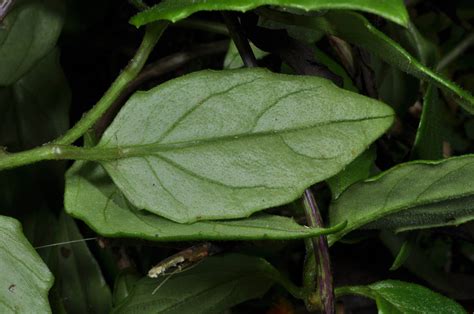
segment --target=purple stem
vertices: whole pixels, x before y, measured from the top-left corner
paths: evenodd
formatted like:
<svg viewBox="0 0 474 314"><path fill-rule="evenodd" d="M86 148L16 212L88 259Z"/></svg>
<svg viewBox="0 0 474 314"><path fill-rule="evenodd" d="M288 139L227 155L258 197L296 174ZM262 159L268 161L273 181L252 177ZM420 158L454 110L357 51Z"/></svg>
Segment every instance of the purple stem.
<svg viewBox="0 0 474 314"><path fill-rule="evenodd" d="M323 308L322 311L327 314L332 314L335 312L334 299L334 292L333 281L330 262L329 248L326 236L322 235L311 239L315 258L316 265L318 269L317 286L318 294L321 298ZM323 227L323 222L316 202L313 194L310 189L305 189L304 196L305 210L307 221L310 227Z"/></svg>
<svg viewBox="0 0 474 314"><path fill-rule="evenodd" d="M0 0L0 22L2 22L5 17L12 6L14 4L15 0Z"/></svg>

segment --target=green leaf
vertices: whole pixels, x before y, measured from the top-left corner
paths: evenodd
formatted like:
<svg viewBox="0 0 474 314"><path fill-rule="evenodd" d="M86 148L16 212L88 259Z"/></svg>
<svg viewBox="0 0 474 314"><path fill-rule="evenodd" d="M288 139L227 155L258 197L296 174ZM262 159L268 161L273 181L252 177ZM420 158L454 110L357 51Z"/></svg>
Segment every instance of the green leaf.
<svg viewBox="0 0 474 314"><path fill-rule="evenodd" d="M433 253L432 246L423 251L418 244L412 242L410 246L410 253L403 262L403 266L411 272L451 298L462 300L470 300L474 298L474 276L464 273L454 273L446 272L444 267L438 267L426 253ZM388 248L394 257L400 251L404 243L401 237L388 231L382 231L380 237L382 241Z"/></svg>
<svg viewBox="0 0 474 314"><path fill-rule="evenodd" d="M404 240L404 241L395 257L395 259L392 265L389 269L390 271L394 271L398 269L406 262L410 255L416 240L416 236L411 236Z"/></svg>
<svg viewBox="0 0 474 314"><path fill-rule="evenodd" d="M233 306L248 300L262 297L278 278L279 274L269 263L260 258L234 254L223 255L208 258L193 268L174 275L162 285L156 293L152 294L153 290L167 277L156 279L144 278L137 283L128 297L118 307L114 309L113 313L129 313L139 311L143 313L188 313L192 314L205 313L219 313Z"/></svg>
<svg viewBox="0 0 474 314"><path fill-rule="evenodd" d="M268 215L261 215L242 220L222 221L205 221L192 224L180 224L146 212L138 210L130 204L99 165L91 163L78 162L67 172L66 181L65 206L68 213L75 217L83 220L93 229L106 237L132 237L158 241L173 241L206 240L214 239L219 240L293 239L306 238L338 231L342 229L344 224L331 229L309 228L298 224L290 218Z"/></svg>
<svg viewBox="0 0 474 314"><path fill-rule="evenodd" d="M57 283L55 287L64 307L68 313L105 313L109 312L112 304L112 298L110 290L104 279L100 268L97 262L87 246L85 242L66 243L68 242L83 239L73 219L63 212L60 217L55 239L56 243L65 243L55 248L52 264Z"/></svg>
<svg viewBox="0 0 474 314"><path fill-rule="evenodd" d="M315 51L316 60L326 66L330 71L339 76L343 79L343 88L354 92L358 92L358 91L351 79L347 73L344 68L328 55L321 50L315 47L314 49Z"/></svg>
<svg viewBox="0 0 474 314"><path fill-rule="evenodd" d="M10 151L24 150L38 146L50 141L67 130L69 122L69 106L71 98L70 90L59 62L59 50L52 50L43 58L24 76L8 87L0 88L0 123L0 145L7 146Z"/></svg>
<svg viewBox="0 0 474 314"><path fill-rule="evenodd" d="M450 299L444 296L419 285L411 283L394 280L387 280L364 286L360 286L344 287L336 289L336 293L340 295L351 294L360 295L375 299L378 309L378 313L383 314L407 314L424 313L429 314L440 313L466 313L462 306Z"/></svg>
<svg viewBox="0 0 474 314"><path fill-rule="evenodd" d="M63 23L63 11L61 2L50 0L43 1L39 0L34 0L30 1L16 1L18 2L2 23L0 30L0 86L4 86L9 85L15 82L24 75L40 60L49 52L53 49L60 34Z"/></svg>
<svg viewBox="0 0 474 314"><path fill-rule="evenodd" d="M6 146L9 151L21 151L41 145L52 140L65 132L69 124L69 108L71 97L70 90L59 62L59 54L58 50L53 49L26 74L9 87L0 87L0 146ZM64 178L65 162L47 162L42 164L0 172L0 208L12 214L40 208L43 200L56 198L60 201L62 188Z"/></svg>
<svg viewBox="0 0 474 314"><path fill-rule="evenodd" d="M51 273L23 234L21 226L17 220L4 216L0 216L0 264L2 289L0 289L0 312L5 313L27 313L33 311L40 313L50 313L51 311L48 300L48 292L53 283L53 277Z"/></svg>
<svg viewBox="0 0 474 314"><path fill-rule="evenodd" d="M229 48L226 54L224 61L223 68L226 69L236 69L244 67L244 64L240 55L233 41L230 41ZM268 55L268 53L264 51L261 50L251 43L250 42L250 46L257 60L261 59L267 55Z"/></svg>
<svg viewBox="0 0 474 314"><path fill-rule="evenodd" d="M372 147L359 156L342 171L336 175L328 179L327 182L331 190L332 195L333 199L337 199L340 195L345 190L350 186L355 183L362 180L366 179L370 176L372 168L374 165L376 154L375 149L376 148Z"/></svg>
<svg viewBox="0 0 474 314"><path fill-rule="evenodd" d="M431 83L444 90L455 97L458 102L469 112L474 113L474 96L470 93L464 90L448 79L425 66L394 41L387 36L382 32L378 30L361 15L354 12L342 11L331 11L323 16L317 17L304 16L300 15L296 16L280 12L265 10L261 10L260 14L267 18L294 25L304 26L308 28L321 30L327 33L341 38L348 42L367 50L391 65L420 79ZM419 53L425 53L421 47Z"/></svg>
<svg viewBox="0 0 474 314"><path fill-rule="evenodd" d="M331 204L330 211L330 224L336 224L348 220L348 226L341 232L336 235L329 236L331 242L334 242L350 231L360 228L371 229L384 229L401 231L442 226L457 225L474 219L474 209L472 202L474 195L474 187L472 183L472 177L474 173L474 155L467 155L434 162L419 161L401 164L377 176L353 185Z"/></svg>
<svg viewBox="0 0 474 314"><path fill-rule="evenodd" d="M443 158L443 118L442 114L443 104L437 88L430 84L428 87L424 97L422 114L418 128L413 148L413 152L412 155L414 159L435 160Z"/></svg>
<svg viewBox="0 0 474 314"><path fill-rule="evenodd" d="M344 9L359 10L379 15L401 25L407 25L409 18L402 0L381 1L377 0L340 0L336 1L332 0L229 0L225 1L219 0L165 0L149 9L141 12L134 16L130 22L137 27L159 20L168 20L172 22L176 22L189 16L194 13L201 11L236 11L245 12L266 5L280 6L307 11L314 11L330 9Z"/></svg>
<svg viewBox="0 0 474 314"><path fill-rule="evenodd" d="M393 112L391 108L375 100L338 88L330 81L321 78L275 74L263 69L244 69L238 70L196 72L168 82L148 91L133 95L104 134L96 150L106 155L102 164L128 199L137 207L181 223L190 223L200 220L241 218L263 209L287 203L299 197L305 188L336 174L360 154L392 124Z"/></svg>
<svg viewBox="0 0 474 314"><path fill-rule="evenodd" d="M138 274L128 269L127 269L122 272L115 278L115 282L113 292L113 303L115 307L117 305L127 298L130 294L134 286L140 278Z"/></svg>

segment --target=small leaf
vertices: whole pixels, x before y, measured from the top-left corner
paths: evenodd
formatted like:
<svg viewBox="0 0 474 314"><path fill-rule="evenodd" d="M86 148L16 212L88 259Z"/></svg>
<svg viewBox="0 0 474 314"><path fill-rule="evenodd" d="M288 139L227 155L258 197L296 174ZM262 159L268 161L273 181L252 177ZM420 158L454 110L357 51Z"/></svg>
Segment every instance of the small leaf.
<svg viewBox="0 0 474 314"><path fill-rule="evenodd" d="M124 106L95 149L109 155L102 164L120 189L135 206L181 223L191 223L199 220L243 218L263 209L287 203L299 197L305 188L336 174L360 154L390 126L393 120L393 111L387 106L375 100L338 88L328 80L316 77L307 77L276 74L260 69L245 69L222 71L201 71L172 80L149 91L135 94Z"/></svg>
<svg viewBox="0 0 474 314"><path fill-rule="evenodd" d="M405 239L398 252L392 265L389 269L390 271L394 271L400 268L406 261L410 255L417 237L413 236L406 239Z"/></svg>
<svg viewBox="0 0 474 314"><path fill-rule="evenodd" d="M343 88L354 92L358 92L358 91L351 79L343 67L338 63L334 59L318 48L314 47L316 59L319 62L324 65L332 72L343 79Z"/></svg>
<svg viewBox="0 0 474 314"><path fill-rule="evenodd" d="M51 311L48 300L48 292L53 283L53 277L51 273L23 234L20 223L16 220L5 216L0 216L0 267L1 273L0 304L0 312L5 313L27 313L33 311L40 313L50 313Z"/></svg>
<svg viewBox="0 0 474 314"><path fill-rule="evenodd" d="M280 6L307 11L314 11L332 9L342 9L359 10L379 15L399 24L404 25L408 23L409 17L402 0L381 1L377 0L340 0L336 1L332 0L228 0L224 1L220 0L165 0L151 8L141 12L134 16L130 22L137 27L159 20L168 20L172 22L176 22L189 16L194 13L201 11L236 11L245 12L266 5Z"/></svg>
<svg viewBox="0 0 474 314"><path fill-rule="evenodd" d="M456 273L446 272L444 268L435 264L421 247L417 243L412 243L409 256L406 257L403 266L415 275L424 280L432 286L452 298L460 300L470 300L474 298L474 276L464 273ZM388 248L394 257L401 249L403 244L401 237L388 231L382 231L380 237L382 241ZM432 251L430 247L427 251L431 253Z"/></svg>
<svg viewBox="0 0 474 314"><path fill-rule="evenodd" d="M437 88L430 84L428 87L424 97L422 114L418 128L413 148L413 159L435 160L443 158L443 111L443 104Z"/></svg>
<svg viewBox="0 0 474 314"><path fill-rule="evenodd" d="M24 75L40 60L49 52L53 49L60 34L63 23L63 11L60 2L49 0L44 1L36 0L30 1L19 1L9 13L0 26L0 86L4 86L9 85L15 82Z"/></svg>
<svg viewBox="0 0 474 314"><path fill-rule="evenodd" d="M224 61L223 68L226 69L236 69L244 67L244 64L240 55L233 41L230 41L229 48L226 54ZM267 55L268 55L268 53L264 51L261 50L251 43L250 42L250 46L257 60L261 59Z"/></svg>
<svg viewBox="0 0 474 314"><path fill-rule="evenodd" d="M333 229L311 228L299 225L290 218L268 215L261 215L247 219L227 221L205 221L192 224L179 224L149 213L138 210L131 205L98 164L78 162L68 171L66 178L65 209L73 216L83 220L92 228L102 235L109 237L132 237L158 241L173 241L206 240L214 239L219 240L290 239L306 238L338 231L345 225L340 225Z"/></svg>
<svg viewBox="0 0 474 314"><path fill-rule="evenodd" d="M114 309L113 313L129 313L139 311L143 313L188 313L192 314L207 313L220 313L238 304L248 300L262 297L278 278L277 271L267 262L260 258L234 254L220 256L209 257L193 268L174 275L162 285L156 293L152 294L153 290L168 276L157 279L142 278L135 286L128 297L118 307Z"/></svg>
<svg viewBox="0 0 474 314"><path fill-rule="evenodd" d="M113 301L114 307L120 303L127 298L130 294L134 286L140 278L138 274L129 270L123 270L115 279L115 283L113 291Z"/></svg>
<svg viewBox="0 0 474 314"><path fill-rule="evenodd" d="M441 226L458 225L474 219L474 206L472 206L472 200L474 196L474 187L472 183L472 177L474 173L474 155L469 155L434 162L420 161L401 164L377 176L353 185L331 204L330 211L330 223L335 224L348 220L348 226L341 232L336 235L329 235L330 242L334 242L350 231L360 228L371 229L384 229L401 231Z"/></svg>
<svg viewBox="0 0 474 314"><path fill-rule="evenodd" d="M394 280L381 281L367 286L358 286L338 288L341 294L356 294L375 299L378 309L378 313L385 314L392 314L401 313L399 314L422 313L430 314L437 313L466 313L462 306L450 299L444 296L419 285L411 283Z"/></svg>
<svg viewBox="0 0 474 314"><path fill-rule="evenodd" d="M327 182L331 190L332 195L333 199L337 199L340 195L345 190L350 186L355 183L362 180L366 179L370 176L372 168L374 165L376 154L374 148L370 148L363 153L359 156L342 171L336 175L328 179Z"/></svg>
<svg viewBox="0 0 474 314"><path fill-rule="evenodd" d="M265 10L261 10L260 14L266 18L293 25L304 26L311 29L317 29L341 38L348 42L367 50L391 65L420 79L431 83L451 94L467 111L474 113L474 97L470 92L466 91L442 75L435 72L420 62L394 41L370 24L367 19L358 13L345 11L330 11L323 16L315 17L304 16L300 15L296 16L280 12ZM420 48L420 53L424 54L427 52Z"/></svg>

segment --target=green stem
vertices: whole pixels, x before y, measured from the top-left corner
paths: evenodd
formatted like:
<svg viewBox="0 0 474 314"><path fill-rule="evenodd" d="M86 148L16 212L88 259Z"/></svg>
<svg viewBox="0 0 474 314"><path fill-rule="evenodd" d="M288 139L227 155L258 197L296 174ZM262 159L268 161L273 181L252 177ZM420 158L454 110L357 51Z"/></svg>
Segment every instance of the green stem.
<svg viewBox="0 0 474 314"><path fill-rule="evenodd" d="M157 22L147 26L146 32L140 46L135 55L124 70L123 70L103 96L91 110L79 121L61 137L55 140L54 143L66 145L72 143L78 139L94 125L121 94L127 86L139 73L142 69L151 52L167 26L169 22Z"/></svg>
<svg viewBox="0 0 474 314"><path fill-rule="evenodd" d="M345 295L357 295L364 296L370 298L375 299L375 297L372 292L371 289L365 286L345 286L341 287L335 288L334 293L335 293L335 297L338 298Z"/></svg>
<svg viewBox="0 0 474 314"><path fill-rule="evenodd" d="M81 148L76 146L66 145L49 144L26 151L17 153L0 153L0 171L14 168L46 160L82 160L99 161L115 159L121 157L124 150L115 148L108 149Z"/></svg>
<svg viewBox="0 0 474 314"><path fill-rule="evenodd" d="M306 297L306 291L302 288L297 286L290 280L285 276L279 273L272 278L275 279L276 277L276 281L290 293L293 297L297 299L304 300Z"/></svg>
<svg viewBox="0 0 474 314"><path fill-rule="evenodd" d="M440 71L444 69L446 67L452 62L462 55L470 46L474 44L474 33L472 33L469 35L464 39L453 49L447 54L444 57L438 64L437 66L437 70Z"/></svg>

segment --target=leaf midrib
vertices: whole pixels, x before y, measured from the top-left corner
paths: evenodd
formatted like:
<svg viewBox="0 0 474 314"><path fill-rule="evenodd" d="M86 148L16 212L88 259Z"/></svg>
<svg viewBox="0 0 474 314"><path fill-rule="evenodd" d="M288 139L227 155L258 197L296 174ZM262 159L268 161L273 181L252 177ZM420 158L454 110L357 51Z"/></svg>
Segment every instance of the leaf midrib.
<svg viewBox="0 0 474 314"><path fill-rule="evenodd" d="M362 122L385 119L394 117L393 113L385 115L355 119L345 119L334 121L325 121L318 123L312 124L308 126L261 132L252 132L202 139L198 139L189 141L166 143L162 143L158 142L146 144L140 144L120 146L120 143L116 143L116 147L113 147L110 143L100 144L94 148L90 149L96 151L105 150L117 153L109 159L119 159L133 157L139 157L149 155L150 153L163 152L207 145L240 140L248 138L254 138L270 136L275 136L303 131L332 124Z"/></svg>

